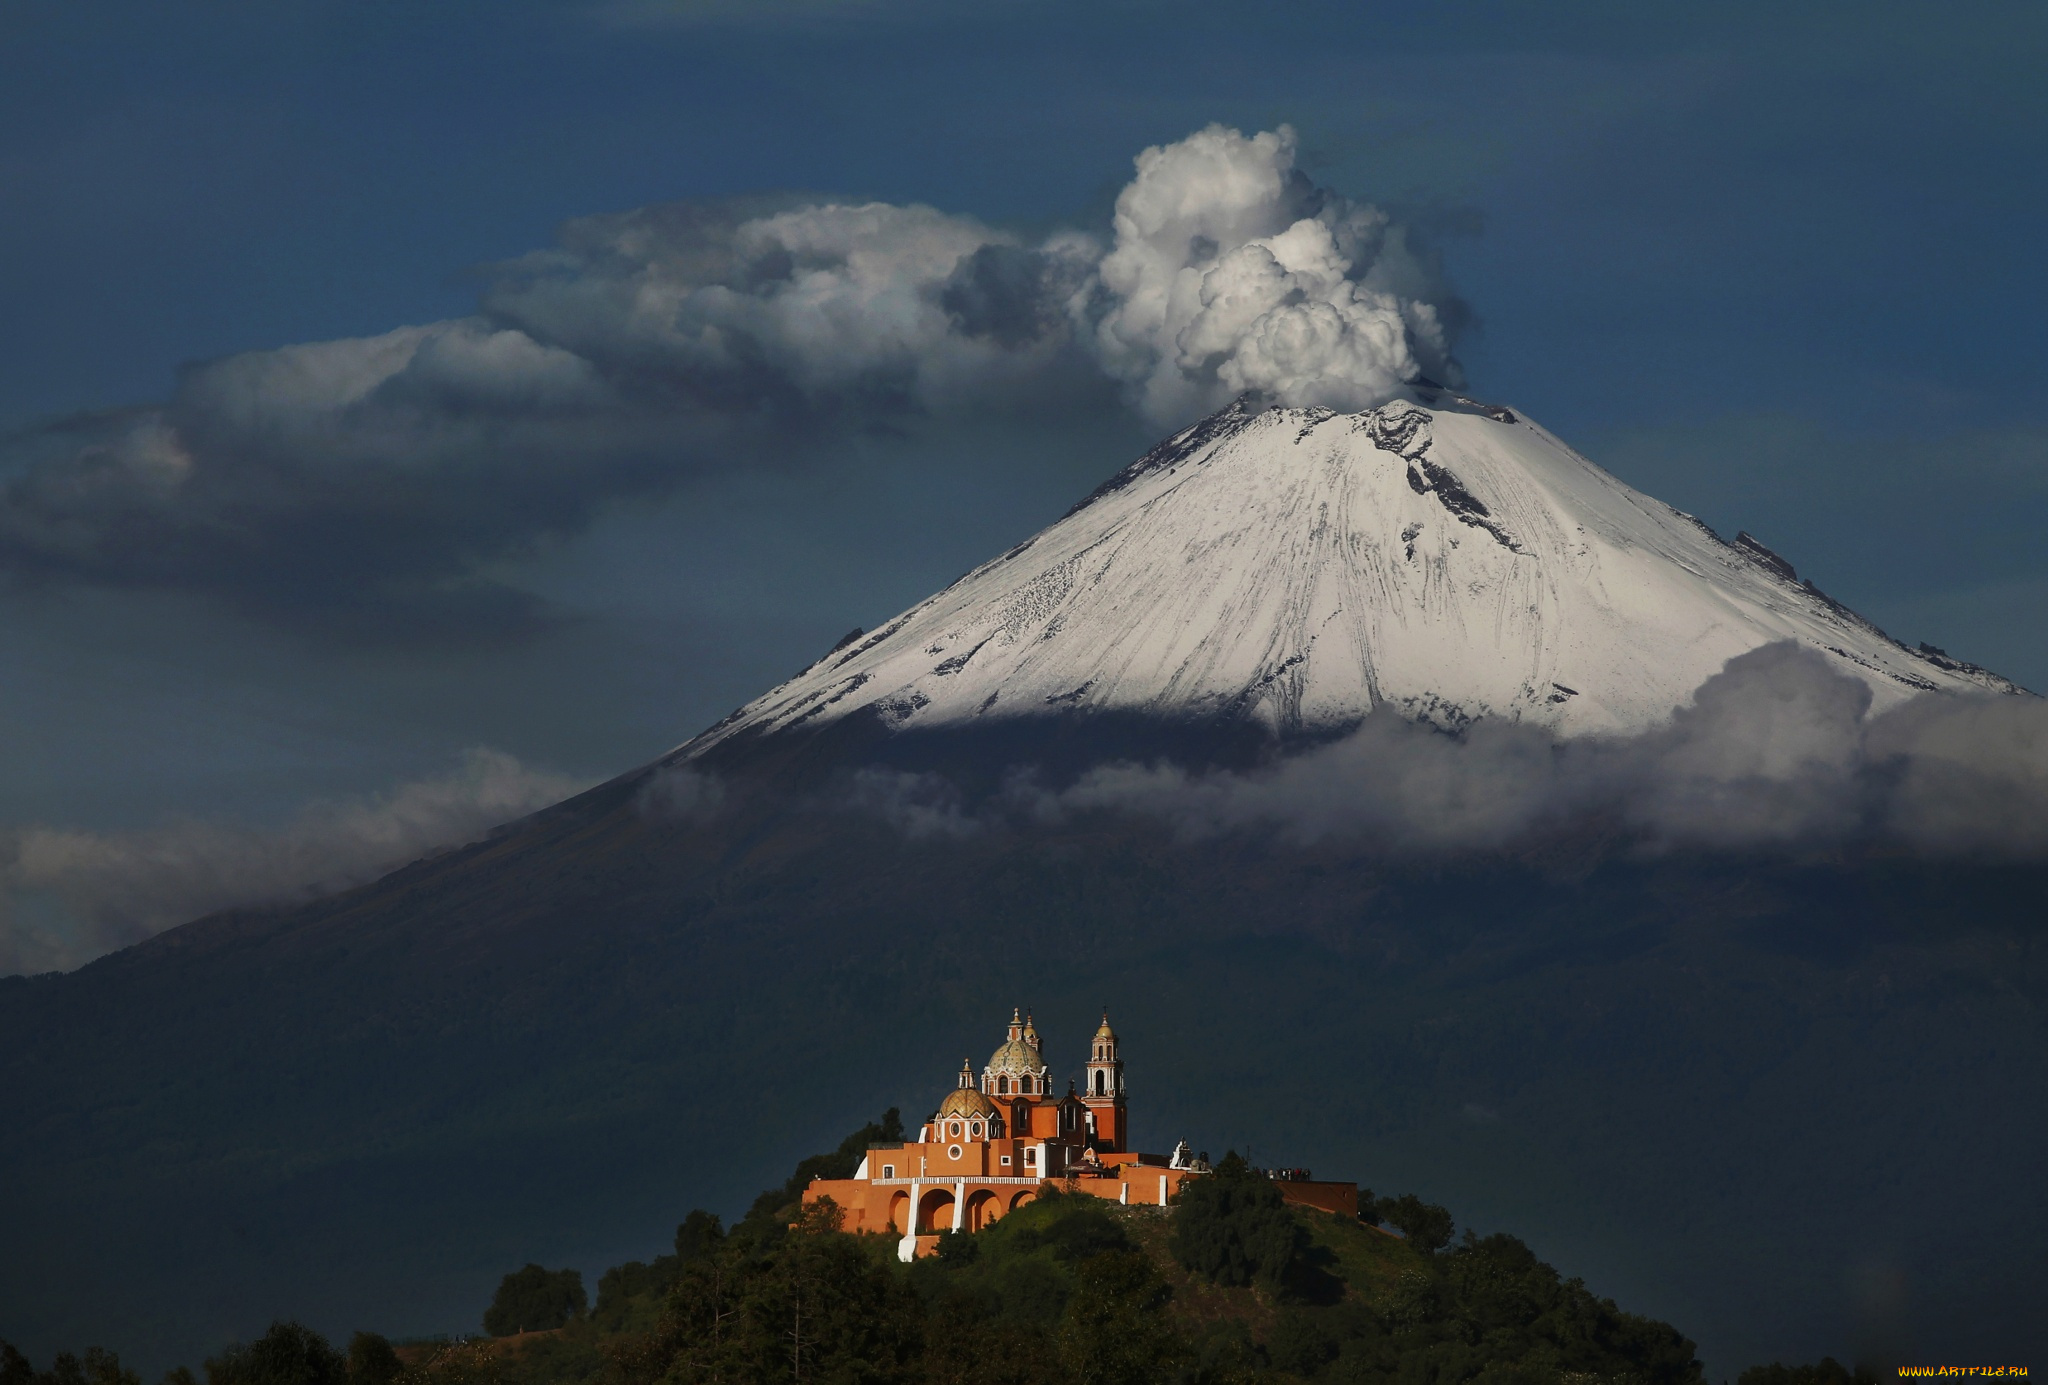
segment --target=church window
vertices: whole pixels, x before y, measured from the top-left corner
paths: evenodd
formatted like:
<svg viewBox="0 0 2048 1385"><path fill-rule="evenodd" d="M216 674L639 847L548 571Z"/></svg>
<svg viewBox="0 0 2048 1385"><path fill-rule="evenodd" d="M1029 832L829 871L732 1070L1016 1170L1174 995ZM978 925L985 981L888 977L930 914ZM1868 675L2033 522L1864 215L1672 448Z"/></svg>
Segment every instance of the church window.
<svg viewBox="0 0 2048 1385"><path fill-rule="evenodd" d="M949 1146L948 1153L949 1158L956 1161L960 1159L962 1155L962 1147L956 1144Z"/></svg>
<svg viewBox="0 0 2048 1385"><path fill-rule="evenodd" d="M997 1078L997 1084L998 1094L1008 1094L1009 1090L1009 1081L1007 1077Z"/></svg>
<svg viewBox="0 0 2048 1385"><path fill-rule="evenodd" d="M982 1133L982 1127L979 1121L971 1123L969 1132L972 1137L978 1139Z"/></svg>
<svg viewBox="0 0 2048 1385"><path fill-rule="evenodd" d="M1010 1155L1002 1155L1000 1161L1002 1166L1010 1166L1012 1161Z"/></svg>
<svg viewBox="0 0 2048 1385"><path fill-rule="evenodd" d="M895 1176L895 1166L892 1164L884 1164L882 1167L882 1177L885 1179L893 1179Z"/></svg>
<svg viewBox="0 0 2048 1385"><path fill-rule="evenodd" d="M948 1133L955 1138L959 1137L961 1133L961 1123L957 1121L950 1122Z"/></svg>

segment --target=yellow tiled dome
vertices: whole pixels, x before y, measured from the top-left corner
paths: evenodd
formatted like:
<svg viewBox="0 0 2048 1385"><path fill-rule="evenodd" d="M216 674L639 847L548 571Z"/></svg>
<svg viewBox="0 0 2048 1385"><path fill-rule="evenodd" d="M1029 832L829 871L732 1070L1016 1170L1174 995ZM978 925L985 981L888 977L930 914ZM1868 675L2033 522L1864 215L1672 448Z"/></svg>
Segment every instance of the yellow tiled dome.
<svg viewBox="0 0 2048 1385"><path fill-rule="evenodd" d="M967 1119L986 1119L999 1115L999 1107L976 1087L957 1087L946 1095L938 1110L936 1119L962 1118Z"/></svg>
<svg viewBox="0 0 2048 1385"><path fill-rule="evenodd" d="M1037 1072L1046 1067L1042 1056L1036 1047L1019 1039L1006 1041L995 1051L988 1064L989 1071L999 1073Z"/></svg>

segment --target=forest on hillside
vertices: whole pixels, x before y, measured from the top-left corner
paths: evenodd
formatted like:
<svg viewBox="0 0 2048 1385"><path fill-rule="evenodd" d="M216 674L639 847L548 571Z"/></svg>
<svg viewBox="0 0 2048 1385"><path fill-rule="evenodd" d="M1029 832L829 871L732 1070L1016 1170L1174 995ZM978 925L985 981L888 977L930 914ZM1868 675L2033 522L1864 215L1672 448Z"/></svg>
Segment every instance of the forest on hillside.
<svg viewBox="0 0 2048 1385"><path fill-rule="evenodd" d="M405 1344L361 1331L341 1350L302 1324L278 1322L262 1337L165 1376L164 1384L281 1385L693 1385L697 1382L813 1381L829 1385L1252 1385L1256 1382L1382 1382L1393 1385L1705 1385L1693 1344L1671 1325L1635 1315L1562 1276L1511 1234L1455 1236L1451 1214L1412 1195L1362 1198L1358 1219L1287 1206L1277 1185L1233 1153L1168 1208L1126 1207L1056 1187L980 1232L945 1234L936 1254L901 1265L893 1237L847 1234L830 1199L804 1206L801 1194L813 1177L849 1177L870 1142L902 1138L894 1110L761 1194L735 1226L697 1210L678 1226L671 1254L608 1269L591 1304L578 1273L530 1264L506 1275L482 1320L487 1336ZM95 1348L41 1370L0 1342L0 1385L142 1385L113 1353ZM1851 1372L1833 1362L1745 1370L1739 1385L1872 1385L1870 1371Z"/></svg>

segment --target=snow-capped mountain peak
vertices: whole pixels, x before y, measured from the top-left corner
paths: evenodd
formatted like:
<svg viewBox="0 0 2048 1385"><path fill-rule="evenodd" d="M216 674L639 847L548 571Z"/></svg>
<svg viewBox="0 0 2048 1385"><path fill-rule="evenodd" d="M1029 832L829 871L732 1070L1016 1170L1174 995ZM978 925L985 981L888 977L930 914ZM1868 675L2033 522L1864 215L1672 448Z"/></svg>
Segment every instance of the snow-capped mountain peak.
<svg viewBox="0 0 2048 1385"><path fill-rule="evenodd" d="M1234 404L1158 445L1051 526L736 712L687 747L693 755L733 736L819 726L862 712L896 728L957 726L982 720L1120 711L1177 719L1251 719L1282 733L1340 729L1381 706L1449 728L1488 716L1538 723L1566 735L1638 731L1662 720L1728 659L1771 641L1799 640L1870 685L1878 708L1927 691L2020 691L2006 679L1926 649L1910 650L1797 577L1794 567L1746 533L1729 543L1695 519L1626 486L1514 411L1431 390L1358 414Z"/></svg>

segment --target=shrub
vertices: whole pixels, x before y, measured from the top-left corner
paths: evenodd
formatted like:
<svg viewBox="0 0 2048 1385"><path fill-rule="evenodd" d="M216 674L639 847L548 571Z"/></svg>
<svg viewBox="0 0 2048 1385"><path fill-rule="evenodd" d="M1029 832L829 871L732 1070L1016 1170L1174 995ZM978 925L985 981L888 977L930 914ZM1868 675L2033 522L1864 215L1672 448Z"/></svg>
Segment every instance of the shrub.
<svg viewBox="0 0 2048 1385"><path fill-rule="evenodd" d="M1011 1248L1022 1254L1048 1247L1055 1259L1074 1262L1107 1252L1132 1249L1132 1243L1120 1223L1091 1196L1048 1193L1022 1208L1021 1225L1004 1226Z"/></svg>
<svg viewBox="0 0 2048 1385"><path fill-rule="evenodd" d="M1876 1375L1868 1366L1858 1366L1853 1372L1831 1357L1823 1357L1820 1362L1789 1367L1775 1362L1767 1366L1753 1366L1743 1371L1738 1378L1738 1385L1875 1385Z"/></svg>
<svg viewBox="0 0 2048 1385"><path fill-rule="evenodd" d="M347 1370L349 1385L389 1385L404 1369L389 1340L376 1333L358 1331L351 1339L347 1353Z"/></svg>
<svg viewBox="0 0 2048 1385"><path fill-rule="evenodd" d="M1412 1245L1431 1253L1441 1250L1451 1242L1454 1229L1453 1217L1443 1206L1426 1203L1410 1192L1397 1198L1378 1198L1374 1209L1378 1218L1396 1227Z"/></svg>
<svg viewBox="0 0 2048 1385"><path fill-rule="evenodd" d="M1276 1289L1298 1276L1304 1264L1310 1237L1287 1208L1280 1190L1233 1152L1226 1156L1213 1175L1182 1185L1172 1238L1172 1251L1182 1266L1221 1285L1242 1286L1257 1282Z"/></svg>

